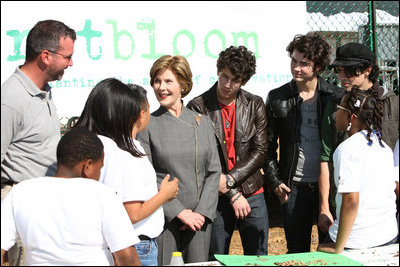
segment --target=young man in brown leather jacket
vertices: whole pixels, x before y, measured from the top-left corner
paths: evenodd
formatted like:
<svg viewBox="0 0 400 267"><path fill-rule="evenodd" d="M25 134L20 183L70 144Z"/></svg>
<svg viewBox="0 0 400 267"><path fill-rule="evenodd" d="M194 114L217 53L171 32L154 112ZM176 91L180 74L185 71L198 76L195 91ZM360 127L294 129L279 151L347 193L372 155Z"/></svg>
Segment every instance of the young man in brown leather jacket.
<svg viewBox="0 0 400 267"><path fill-rule="evenodd" d="M256 62L255 55L244 46L236 47L232 46L220 53L217 63L218 81L206 92L190 101L187 107L201 113L208 115L212 121L219 151L223 174L221 174L219 190L220 195L217 210L217 216L213 223L209 260L214 260L214 254L228 254L232 235L236 226L239 231L245 255L268 255L268 230L269 226L267 208L263 192L263 179L260 170L263 163L266 151L266 117L265 106L261 97L251 94L242 88L255 72Z"/></svg>

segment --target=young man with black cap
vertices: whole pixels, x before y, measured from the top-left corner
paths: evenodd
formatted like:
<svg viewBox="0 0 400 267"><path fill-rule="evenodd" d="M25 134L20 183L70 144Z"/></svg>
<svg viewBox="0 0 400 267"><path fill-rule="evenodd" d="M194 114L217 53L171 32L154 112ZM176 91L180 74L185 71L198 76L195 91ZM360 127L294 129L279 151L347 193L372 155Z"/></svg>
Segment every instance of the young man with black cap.
<svg viewBox="0 0 400 267"><path fill-rule="evenodd" d="M336 59L330 66L338 76L342 86L346 92L350 92L355 85L360 90L374 90L378 92L378 95L383 102L382 134L384 142L386 143L393 149L398 138L398 133L399 127L398 123L399 117L399 97L392 91L385 91L378 83L379 68L376 63L376 57L369 47L359 43L349 43L337 48L336 53ZM331 182L329 177L332 172L332 156L336 146L347 137L346 133L333 131L323 131L323 133L336 133L336 135L322 135L323 149L321 154L320 175L319 179L320 189L320 212L318 224L322 231L327 231L334 221L333 214L328 210L329 195L329 191L335 190L330 187ZM335 115L336 107L331 106L324 116L322 127L331 128L335 129Z"/></svg>

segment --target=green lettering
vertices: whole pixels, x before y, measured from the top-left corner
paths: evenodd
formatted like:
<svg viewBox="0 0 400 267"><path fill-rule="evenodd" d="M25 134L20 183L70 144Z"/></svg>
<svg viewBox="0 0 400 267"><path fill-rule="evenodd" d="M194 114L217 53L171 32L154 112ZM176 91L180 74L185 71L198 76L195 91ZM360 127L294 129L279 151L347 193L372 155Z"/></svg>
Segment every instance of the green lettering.
<svg viewBox="0 0 400 267"><path fill-rule="evenodd" d="M17 30L8 30L6 34L14 38L14 55L9 55L7 58L8 61L17 61L25 58L25 56L23 55L21 55L21 45L23 38L27 36L29 32L29 30L25 30L20 32Z"/></svg>
<svg viewBox="0 0 400 267"><path fill-rule="evenodd" d="M258 37L256 33L254 32L247 34L245 32L241 32L235 33L236 32L231 32L232 35L234 40L234 46L238 46L239 44L238 40L239 40L240 37L243 41L243 45L249 49L250 49L248 46L248 41L249 37L251 37L253 38L254 46L255 49L253 50L256 58L259 58L260 56L258 50Z"/></svg>
<svg viewBox="0 0 400 267"><path fill-rule="evenodd" d="M75 78L73 78L74 87L78 87L78 80Z"/></svg>
<svg viewBox="0 0 400 267"><path fill-rule="evenodd" d="M71 84L69 80L63 80L64 82L64 87L71 87Z"/></svg>
<svg viewBox="0 0 400 267"><path fill-rule="evenodd" d="M90 87L94 87L95 86L94 81L95 80L88 80L88 86Z"/></svg>
<svg viewBox="0 0 400 267"><path fill-rule="evenodd" d="M208 46L208 39L211 37L209 36L215 35L221 40L222 46L222 47L220 51L224 50L226 48L226 44L225 37L220 30L212 30L206 35L204 43L205 51L206 56L213 58L218 58L219 52L219 50L217 54L212 54L209 49Z"/></svg>
<svg viewBox="0 0 400 267"><path fill-rule="evenodd" d="M195 47L195 38L193 34L190 31L186 30L181 30L174 36L173 43L173 51L174 55L181 55L187 57L191 56L193 54ZM184 55L181 54L177 47L177 40L180 35L186 35L189 39L191 43L191 50L188 54Z"/></svg>
<svg viewBox="0 0 400 267"><path fill-rule="evenodd" d="M77 32L77 35L80 36L84 37L86 40L86 46L87 52L90 58L94 60L98 60L101 58L102 54L102 48L103 47L99 46L99 54L96 56L92 56L91 53L91 39L94 37L100 37L102 36L102 32L98 31L94 31L91 29L91 25L92 21L90 20L86 20L84 28L82 31Z"/></svg>
<svg viewBox="0 0 400 267"><path fill-rule="evenodd" d="M141 54L142 58L149 59L157 59L162 56L164 54L156 53L155 44L155 25L154 20L150 20L150 22L143 21L138 23L137 24L137 28L140 30L146 30L148 31L148 35L150 46L150 52L147 54Z"/></svg>
<svg viewBox="0 0 400 267"><path fill-rule="evenodd" d="M105 21L107 22L106 23L112 24L113 28L114 36L114 53L115 59L129 60L133 53L134 49L134 42L132 36L128 31L124 30L118 32L117 29L117 23L115 20L109 19ZM119 40L123 35L127 36L130 39L131 43L131 52L128 56L124 56L120 54L119 47Z"/></svg>
<svg viewBox="0 0 400 267"><path fill-rule="evenodd" d="M210 76L209 81L211 83L215 83L216 79L214 76Z"/></svg>
<svg viewBox="0 0 400 267"><path fill-rule="evenodd" d="M198 73L193 79L195 80L195 84L199 84L199 80L201 77L200 73L199 75Z"/></svg>

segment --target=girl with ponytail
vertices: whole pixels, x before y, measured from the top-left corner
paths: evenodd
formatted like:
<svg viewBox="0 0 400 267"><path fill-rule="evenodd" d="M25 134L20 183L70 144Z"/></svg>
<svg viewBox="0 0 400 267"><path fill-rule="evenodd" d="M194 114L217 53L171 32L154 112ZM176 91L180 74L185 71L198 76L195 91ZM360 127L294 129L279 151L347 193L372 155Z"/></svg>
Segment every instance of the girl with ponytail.
<svg viewBox="0 0 400 267"><path fill-rule="evenodd" d="M337 107L336 118L336 127L340 130L346 130L349 137L338 146L333 155L334 173L334 179L337 189L336 201L337 205L336 214L337 218L329 229L329 236L331 240L326 240L326 244L322 244L318 247L319 251L334 253L341 253L344 248L360 249L390 244L396 241L398 233L396 214L395 176L394 169L393 153L391 149L382 139L382 102L379 98L376 90L360 90L354 85L350 92L345 95Z"/></svg>

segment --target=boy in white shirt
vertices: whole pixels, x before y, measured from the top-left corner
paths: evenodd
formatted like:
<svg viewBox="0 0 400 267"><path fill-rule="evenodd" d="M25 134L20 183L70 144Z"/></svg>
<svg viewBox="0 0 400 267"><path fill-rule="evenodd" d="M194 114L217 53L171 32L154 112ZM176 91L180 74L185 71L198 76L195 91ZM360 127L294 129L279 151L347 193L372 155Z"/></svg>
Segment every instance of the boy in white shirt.
<svg viewBox="0 0 400 267"><path fill-rule="evenodd" d="M3 257L5 253L15 242L19 235L26 249L26 265L90 265L95 266L104 265L141 265L139 258L133 245L140 241L131 225L130 220L121 202L113 191L104 185L97 182L100 176L100 170L103 165L104 156L102 143L94 133L83 129L73 129L62 138L57 147L57 171L55 177L43 177L24 181L15 186L3 200L1 204L1 262L3 266Z"/></svg>

